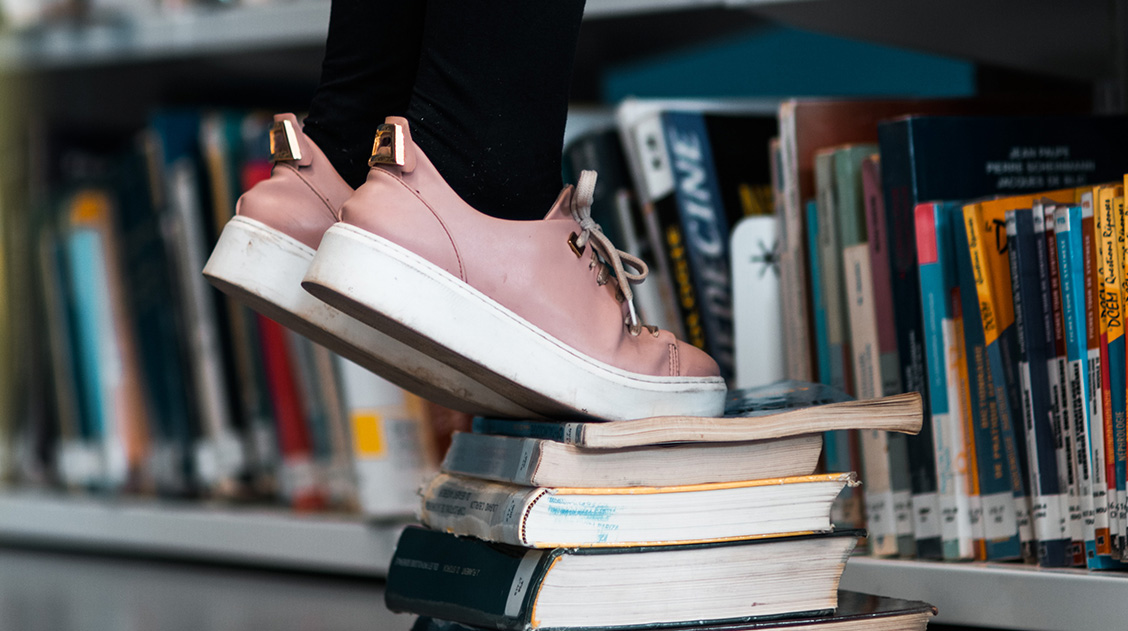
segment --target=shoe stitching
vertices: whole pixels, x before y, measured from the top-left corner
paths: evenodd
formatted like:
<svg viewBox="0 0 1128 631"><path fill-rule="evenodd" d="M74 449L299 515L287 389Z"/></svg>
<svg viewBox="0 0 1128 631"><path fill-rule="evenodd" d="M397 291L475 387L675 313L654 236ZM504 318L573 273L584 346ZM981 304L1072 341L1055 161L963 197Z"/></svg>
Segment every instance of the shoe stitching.
<svg viewBox="0 0 1128 631"><path fill-rule="evenodd" d="M459 272L458 277L462 282L468 283L460 253L451 233L440 216L425 199L424 200L418 191L404 182L402 178L396 176L384 169L377 168L375 172L388 178L406 190L418 200L432 215L441 226L449 242L457 262Z"/></svg>
<svg viewBox="0 0 1128 631"><path fill-rule="evenodd" d="M668 344L670 363L669 367L671 376L680 376L680 365L678 348L676 344Z"/></svg>
<svg viewBox="0 0 1128 631"><path fill-rule="evenodd" d="M334 221L338 220L338 213L326 196L323 195L317 187L316 187L302 174L300 169L289 164L281 165L292 170L301 182L307 186L310 190L323 204L329 212Z"/></svg>

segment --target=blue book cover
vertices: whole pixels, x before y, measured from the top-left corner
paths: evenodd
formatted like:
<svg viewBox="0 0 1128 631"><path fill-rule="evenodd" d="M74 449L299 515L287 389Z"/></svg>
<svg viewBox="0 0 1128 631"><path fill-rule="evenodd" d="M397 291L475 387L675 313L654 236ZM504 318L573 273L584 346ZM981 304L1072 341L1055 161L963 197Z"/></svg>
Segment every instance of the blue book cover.
<svg viewBox="0 0 1128 631"><path fill-rule="evenodd" d="M995 395L996 385L989 363L985 333L977 297L976 274L984 271L974 271L970 254L968 228L958 207L952 218L953 232L959 278L969 376L969 393L975 438L987 560L1019 558L1022 553L1015 510L1014 491L1009 462L1004 453L1000 417L1000 405L1005 405L1005 401L998 401Z"/></svg>
<svg viewBox="0 0 1128 631"><path fill-rule="evenodd" d="M709 114L699 111L663 111L661 117L667 152L674 181L675 217L660 217L663 227L675 223L679 226L692 286L698 320L686 319L686 332L688 341L705 349L717 362L724 377L731 378L735 369L729 235L731 226L745 214L743 198L752 190L770 186L769 156L766 151L750 152L747 148L759 141L762 149L778 131L775 116Z"/></svg>
<svg viewBox="0 0 1128 631"><path fill-rule="evenodd" d="M1022 432L1026 441L1029 467L1028 476L1033 501L1031 510L1037 545L1038 564L1048 567L1060 567L1072 564L1067 554L1070 541L1065 528L1062 491L1060 487L1051 418L1051 402L1047 358L1051 351L1047 337L1045 314L1050 307L1043 302L1041 262L1045 257L1044 218L1040 208L1037 213L1029 209L1006 212L1006 228L1019 348L1019 375L1022 405Z"/></svg>

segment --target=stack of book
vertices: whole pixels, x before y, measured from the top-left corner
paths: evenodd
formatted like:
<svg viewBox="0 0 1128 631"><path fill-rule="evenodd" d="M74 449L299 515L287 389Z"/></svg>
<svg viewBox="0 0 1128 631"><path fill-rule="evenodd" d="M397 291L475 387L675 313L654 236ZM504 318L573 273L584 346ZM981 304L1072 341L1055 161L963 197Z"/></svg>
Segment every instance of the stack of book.
<svg viewBox="0 0 1128 631"><path fill-rule="evenodd" d="M854 427L910 432L919 430L922 400L914 394L863 402L843 401L832 388L787 382L776 386L733 393L724 418L657 418L611 423L565 423L477 419L473 432L456 434L439 473L424 487L420 516L424 527L409 527L401 537L390 567L385 600L391 610L422 614L416 629L556 629L664 627L725 628L874 628L867 620L880 618L891 629L923 629L933 612L929 605L847 595L841 610L837 583L864 530L833 528L830 506L843 489L859 485L853 472L816 474L824 429Z"/></svg>

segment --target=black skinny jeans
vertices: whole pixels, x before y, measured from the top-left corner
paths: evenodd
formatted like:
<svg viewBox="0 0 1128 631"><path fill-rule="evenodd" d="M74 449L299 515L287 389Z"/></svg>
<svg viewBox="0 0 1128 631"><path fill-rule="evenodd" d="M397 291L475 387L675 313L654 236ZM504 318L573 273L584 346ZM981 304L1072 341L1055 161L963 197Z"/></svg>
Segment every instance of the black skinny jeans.
<svg viewBox="0 0 1128 631"><path fill-rule="evenodd" d="M304 130L316 142L345 180L355 187L363 184L376 127L389 115L404 115L410 121L412 136L457 193L480 212L508 219L538 219L546 213L561 188L561 152L573 63L585 0L333 0L321 80L310 106Z"/></svg>

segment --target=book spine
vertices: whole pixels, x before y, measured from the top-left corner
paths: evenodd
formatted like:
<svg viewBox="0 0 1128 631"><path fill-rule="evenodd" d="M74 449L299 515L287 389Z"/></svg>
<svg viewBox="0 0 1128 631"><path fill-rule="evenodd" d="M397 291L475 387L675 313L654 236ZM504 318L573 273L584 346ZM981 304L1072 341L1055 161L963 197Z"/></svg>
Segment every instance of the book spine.
<svg viewBox="0 0 1128 631"><path fill-rule="evenodd" d="M1117 503L1120 518L1121 532L1117 535L1122 560L1128 560L1128 491L1125 486L1128 481L1128 428L1125 423L1128 419L1128 410L1125 414L1119 414L1115 424L1115 447ZM1125 224L1125 203L1124 196L1118 196L1115 201L1114 217L1116 242L1116 255L1120 257L1117 261L1121 291L1121 315L1128 313L1128 235ZM1123 344L1128 347L1128 339L1122 336ZM1119 388L1127 384L1122 381L1115 387ZM1125 380L1128 380L1128 366L1126 366ZM1128 396L1125 396L1125 407L1128 408ZM1128 364L1128 356L1124 361ZM1128 355L1128 348L1124 352Z"/></svg>
<svg viewBox="0 0 1128 631"><path fill-rule="evenodd" d="M976 451L986 557L990 560L1021 557L1021 549L1017 531L1013 489L1009 471L1009 464L1004 454L994 380L987 355L986 324L994 322L991 310L981 311L978 286L986 282L985 269L973 265L974 240L977 236L974 221L968 222L957 210L953 225L960 279L960 293L967 352L970 407L974 425L974 442Z"/></svg>
<svg viewBox="0 0 1128 631"><path fill-rule="evenodd" d="M823 285L819 246L820 230L818 222L818 205L816 200L809 200L806 204L806 213L810 275L812 288L811 298L812 314L815 336L815 353L817 360L817 382L833 386L828 335L826 310L823 298Z"/></svg>
<svg viewBox="0 0 1128 631"><path fill-rule="evenodd" d="M900 385L904 392L919 392L924 400L929 400L920 296L919 275L914 234L914 209L917 188L913 173L912 130L910 119L879 126L882 183L890 280L896 336L897 358L900 370ZM923 415L921 432L907 439L913 492L920 500L921 506L917 519L928 519L927 510L934 510L936 486L932 439L931 417L927 409ZM931 558L939 555L938 546L928 544L922 552Z"/></svg>
<svg viewBox="0 0 1128 631"><path fill-rule="evenodd" d="M660 118L656 113L639 120L628 126L621 126L619 131L628 160L635 189L638 194L645 232L653 257L654 272L651 276L660 296L664 320L673 334L682 339L687 339L682 301L675 284L675 268L667 249L667 236L664 232L662 219L668 212L665 207L672 204L673 175L667 156Z"/></svg>
<svg viewBox="0 0 1128 631"><path fill-rule="evenodd" d="M717 179L712 150L702 114L686 112L667 112L662 116L670 162L674 173L678 216L696 302L703 344L699 345L716 360L724 377L731 380L735 367L729 237L730 232Z"/></svg>
<svg viewBox="0 0 1128 631"><path fill-rule="evenodd" d="M1070 452L1071 465L1076 477L1078 501L1086 558L1090 542L1095 542L1093 494L1090 467L1088 384L1086 331L1084 318L1085 292L1083 265L1084 261L1081 216L1081 206L1058 207L1054 214L1058 248L1059 272L1061 280L1062 308L1068 358L1066 378L1069 408L1070 434L1067 444Z"/></svg>
<svg viewBox="0 0 1128 631"><path fill-rule="evenodd" d="M819 260L823 267L820 273L826 317L827 342L831 377L829 384L851 394L856 394L850 368L851 356L850 352L848 314L844 292L845 278L842 268L842 245L840 239L833 183L833 151L820 151L815 158L815 174L818 214Z"/></svg>
<svg viewBox="0 0 1128 631"><path fill-rule="evenodd" d="M1070 546L1071 566L1084 565L1084 545L1082 515L1075 459L1073 455L1073 410L1070 397L1068 376L1069 366L1063 307L1064 294L1061 283L1058 239L1055 217L1056 205L1048 203L1043 206L1047 242L1046 257L1050 286L1050 299L1054 347L1048 370L1052 387L1056 383L1055 405L1056 411L1055 441L1059 470L1059 478L1065 493L1066 530L1071 542Z"/></svg>
<svg viewBox="0 0 1128 631"><path fill-rule="evenodd" d="M530 486L536 486L533 476L540 458L539 441L533 438L502 440L480 439L480 434L470 434L459 432L452 437L452 446L447 451L440 468L444 472L486 479Z"/></svg>
<svg viewBox="0 0 1128 631"><path fill-rule="evenodd" d="M877 156L871 155L862 161L861 172L866 224L867 241L869 248L873 281L874 308L878 322L894 322L894 307L891 283L885 213L881 187L880 163ZM892 326L878 328L878 342L883 380L883 395L902 393L899 358L897 348L896 332Z"/></svg>
<svg viewBox="0 0 1128 631"><path fill-rule="evenodd" d="M951 293L956 281L951 259L950 213L943 204L925 203L917 206L915 211L917 251L919 267L924 337L929 379L929 411L932 419L933 439L943 557L950 560L969 559L974 555L967 470L967 450L963 427L964 423L958 369L962 357L955 330L956 323L951 311L953 299Z"/></svg>
<svg viewBox="0 0 1128 631"><path fill-rule="evenodd" d="M547 490L488 483L474 480L468 480L444 474L435 477L421 490L422 505L419 515L421 522L429 528L462 536L471 536L480 539L513 545L531 547L524 536L523 526L528 517L528 510L542 495L547 494Z"/></svg>
<svg viewBox="0 0 1128 631"><path fill-rule="evenodd" d="M1086 335L1088 382L1089 431L1089 457L1093 499L1093 521L1094 537L1086 539L1086 556L1091 559L1093 554L1107 556L1110 550L1108 539L1108 492L1104 433L1106 422L1103 389L1104 360L1100 294L1101 285L1099 267L1097 221L1098 189L1084 193L1082 200L1082 236L1085 301L1084 323Z"/></svg>
<svg viewBox="0 0 1128 631"><path fill-rule="evenodd" d="M584 423L580 422L563 423L548 421L522 421L507 419L495 419L484 417L475 417L472 422L472 431L476 433L485 434L546 439L571 444L581 444Z"/></svg>
<svg viewBox="0 0 1128 631"><path fill-rule="evenodd" d="M540 583L554 555L549 551L502 547L471 538L462 538L417 528L407 528L401 536L390 564L385 593L385 603L391 611L408 612L456 621L473 626L512 631L522 631L531 625L531 606L540 587Z"/></svg>
<svg viewBox="0 0 1128 631"><path fill-rule="evenodd" d="M807 269L806 234L804 228L804 202L800 194L795 102L784 102L779 109L779 159L771 162L778 169L773 179L774 192L779 208L777 212L781 232L780 264L781 286L789 289L782 293L788 366L787 373L790 379L809 381L816 379L814 372L815 366L810 298L813 294Z"/></svg>
<svg viewBox="0 0 1128 631"><path fill-rule="evenodd" d="M1037 222L1032 210L1014 210L1006 212L1006 226L1015 315L1019 344L1019 371L1022 400L1022 422L1029 458L1028 476L1032 499L1031 512L1036 539L1038 543L1037 556L1039 564L1049 567L1065 566L1068 541L1064 535L1056 462L1049 417L1049 396L1044 325L1042 315L1045 311L1039 279L1037 250L1044 247L1043 231L1034 225L1042 223L1040 208Z"/></svg>
<svg viewBox="0 0 1128 631"><path fill-rule="evenodd" d="M277 323L259 314L258 318L264 366L267 374L269 390L274 406L282 468L279 478L282 495L298 509L321 509L325 503L315 472L310 435L303 403L300 398L294 363L287 341L287 330Z"/></svg>
<svg viewBox="0 0 1128 631"><path fill-rule="evenodd" d="M974 228L979 231L973 255L982 267L986 281L977 285L982 311L989 301L992 324L986 328L989 367L993 374L1002 443L1014 494L1015 510L1023 557L1033 562L1036 558L1036 544L1030 513L1030 499L1026 488L1025 473L1028 469L1025 442L1020 440L1022 409L1018 371L1018 336L1015 324L1013 296L1005 229L1005 208L985 205L965 206L965 222L974 219Z"/></svg>
<svg viewBox="0 0 1128 631"><path fill-rule="evenodd" d="M868 245L864 242L846 246L842 254L845 279L845 293L853 358L854 390L858 399L863 400L881 398L881 377L877 338L877 325L873 305Z"/></svg>
<svg viewBox="0 0 1128 631"><path fill-rule="evenodd" d="M1101 331L1102 407L1104 422L1104 443L1106 495L1108 530L1106 541L1102 542L1098 533L1098 553L1112 555L1116 549L1117 535L1121 531L1117 481L1116 458L1118 426L1123 427L1125 400L1125 384L1124 329L1120 276L1119 245L1116 234L1116 199L1123 196L1123 186L1101 186L1099 190L1098 203L1095 209L1097 252L1096 264Z"/></svg>
<svg viewBox="0 0 1128 631"><path fill-rule="evenodd" d="M822 268L820 260L819 235L821 229L818 222L818 202L810 199L806 204L809 265L812 287L810 297L814 325L819 382L832 386L835 379L832 367L827 329L827 316L823 297ZM859 443L860 437L857 430L838 430L824 433L824 463L826 471L834 472L858 470L862 468ZM865 523L865 505L863 499L863 492L860 487L846 487L836 500L832 508L832 521L836 527L862 527Z"/></svg>
<svg viewBox="0 0 1128 631"><path fill-rule="evenodd" d="M957 394L963 420L962 427L966 457L966 475L968 495L969 520L973 539L973 557L977 560L986 560L986 544L985 523L979 482L980 474L975 438L975 419L972 412L971 387L969 383L969 364L960 289L958 285L952 290L952 304L954 339L954 349L950 350L951 361L956 365L950 369L957 376L958 384Z"/></svg>

